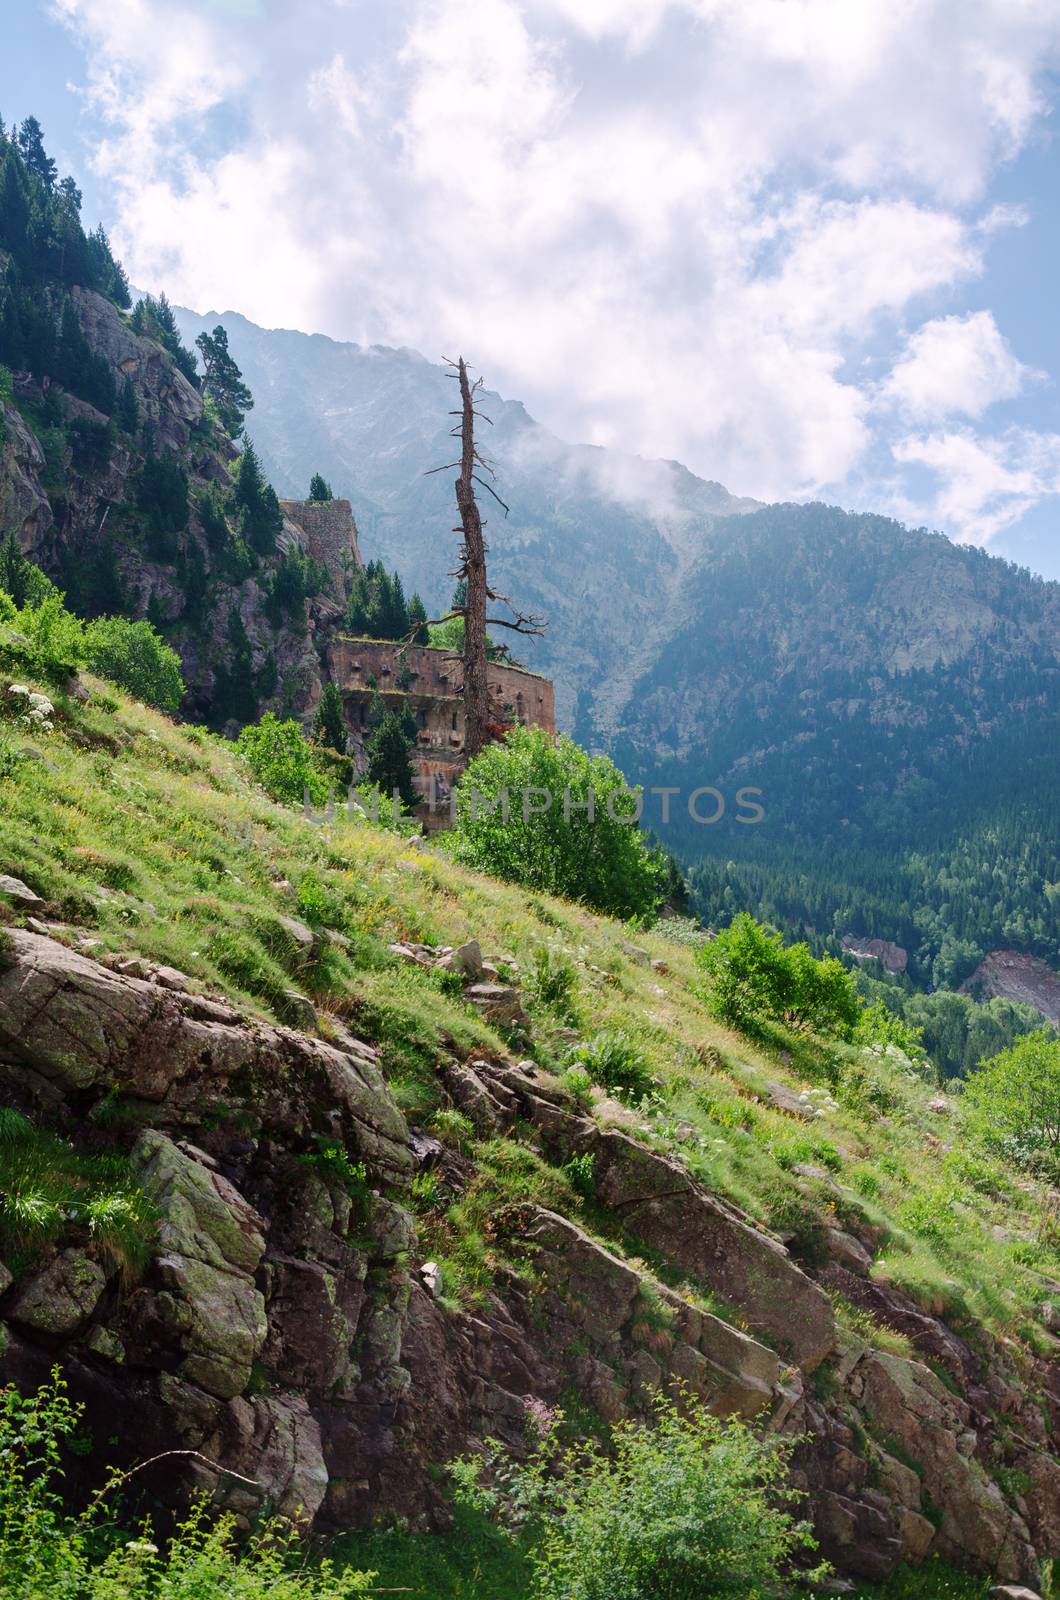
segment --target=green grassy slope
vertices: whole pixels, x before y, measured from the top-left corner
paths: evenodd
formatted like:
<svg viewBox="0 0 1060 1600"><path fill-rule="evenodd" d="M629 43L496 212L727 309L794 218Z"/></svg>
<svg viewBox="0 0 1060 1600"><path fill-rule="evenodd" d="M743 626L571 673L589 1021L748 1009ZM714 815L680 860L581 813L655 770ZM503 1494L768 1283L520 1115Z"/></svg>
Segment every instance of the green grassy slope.
<svg viewBox="0 0 1060 1600"><path fill-rule="evenodd" d="M881 1232L873 1276L897 1285L976 1343L981 1326L1008 1340L1018 1364L1054 1344L1035 1315L1060 1267L1056 1226L1043 1188L969 1152L962 1135L959 1100L932 1109L935 1090L903 1060L778 1028L750 1040L715 1021L695 992L692 951L663 931L642 934L571 904L502 884L453 864L443 848L344 817L315 821L271 801L253 782L234 747L196 728L180 727L91 678L89 700L57 695L51 732L22 724L0 636L0 872L16 875L41 896L57 937L91 946L101 960L136 954L175 966L204 988L223 991L251 1013L297 1020L292 989L312 998L323 1034L338 1020L378 1044L396 1096L413 1120L474 1151L478 1173L455 1206L429 1181L413 1186L424 1253L442 1261L447 1297L472 1305L499 1264L488 1216L504 1199L533 1198L574 1217L620 1252L631 1248L564 1170L550 1166L517 1137L477 1143L469 1123L442 1105L437 1066L440 1059L517 1052L562 1072L573 1040L600 1033L623 1036L655 1080L654 1093L634 1110L593 1091L596 1116L622 1124L657 1149L679 1149L693 1175L790 1240L793 1251L812 1264L826 1226L867 1216ZM397 939L454 945L472 936L520 983L531 1027L507 1039L482 1021L449 975L405 964L387 948ZM428 1560L418 1546L396 1543L385 1563L357 1540L355 1565L378 1564L397 1588ZM485 1594L456 1553L438 1549L435 1594ZM906 1348L900 1336L841 1304L838 1319L884 1348ZM770 1103L778 1084L817 1110L811 1121L790 1115ZM308 960L282 919L295 917L314 926L316 951ZM0 921L23 921L25 909L0 896ZM699 1284L666 1279L692 1302L704 1299ZM511 1558L489 1550L473 1559L502 1564Z"/></svg>

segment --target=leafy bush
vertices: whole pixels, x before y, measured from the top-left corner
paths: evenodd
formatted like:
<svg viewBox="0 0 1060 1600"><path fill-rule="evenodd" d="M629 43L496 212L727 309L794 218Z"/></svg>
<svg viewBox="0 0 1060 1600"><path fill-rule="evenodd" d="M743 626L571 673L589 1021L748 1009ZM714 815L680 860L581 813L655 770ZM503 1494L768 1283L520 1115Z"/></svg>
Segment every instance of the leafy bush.
<svg viewBox="0 0 1060 1600"><path fill-rule="evenodd" d="M492 1516L515 1537L528 1526L537 1535L532 1551L535 1600L743 1600L783 1592L785 1566L793 1552L814 1547L807 1523L796 1520L784 1476L790 1444L776 1440L759 1440L741 1421L722 1422L699 1409L684 1415L670 1399L658 1397L653 1424L621 1421L613 1428L611 1456L590 1439L564 1450L558 1443L560 1417L554 1413L539 1422L539 1440L526 1464L516 1463L492 1442L488 1456L454 1463L452 1469L459 1501Z"/></svg>
<svg viewBox="0 0 1060 1600"><path fill-rule="evenodd" d="M623 917L653 917L660 903L664 868L660 854L650 848L635 822L637 801L617 767L607 757L592 758L565 735L555 740L541 728L513 727L503 743L490 745L470 763L457 789L457 822L449 840L456 858L491 875L587 904L595 909Z"/></svg>
<svg viewBox="0 0 1060 1600"><path fill-rule="evenodd" d="M147 621L132 622L121 617L103 617L89 624L85 629L84 660L90 668L143 702L169 712L177 710L183 696L184 688L179 657L159 636Z"/></svg>
<svg viewBox="0 0 1060 1600"><path fill-rule="evenodd" d="M179 659L146 621L133 622L121 617L101 617L86 625L66 607L64 596L39 569L19 556L11 541L0 552L0 623L8 623L26 642L15 646L15 652L29 669L52 681L63 682L83 664L145 702L171 712L177 708L184 692Z"/></svg>
<svg viewBox="0 0 1060 1600"><path fill-rule="evenodd" d="M575 1012L578 987L577 970L569 958L550 946L543 946L535 953L534 966L529 976L528 987L533 998L566 1020L570 1020Z"/></svg>
<svg viewBox="0 0 1060 1600"><path fill-rule="evenodd" d="M887 1006L881 998L863 1007L853 1030L852 1041L859 1044L895 1045L914 1061L924 1055L924 1028L910 1022Z"/></svg>
<svg viewBox="0 0 1060 1600"><path fill-rule="evenodd" d="M822 1031L849 1037L863 1012L853 976L836 958L815 959L805 943L785 946L781 934L759 923L745 911L695 954L696 963L707 979L705 997L719 1018L742 1027L764 1019L782 1019L808 1024Z"/></svg>
<svg viewBox="0 0 1060 1600"><path fill-rule="evenodd" d="M574 1060L581 1064L592 1080L628 1103L637 1103L651 1093L656 1085L643 1052L627 1032L620 1030L599 1032L578 1046L573 1053Z"/></svg>
<svg viewBox="0 0 1060 1600"><path fill-rule="evenodd" d="M312 804L319 805L327 801L330 784L314 763L313 752L297 720L281 721L270 711L258 723L244 728L236 743L257 779L272 797L288 805L300 806L307 795Z"/></svg>
<svg viewBox="0 0 1060 1600"><path fill-rule="evenodd" d="M967 1081L964 1097L974 1135L985 1146L1024 1165L1035 1161L1060 1170L1060 1043L1045 1027L1025 1036L980 1067Z"/></svg>
<svg viewBox="0 0 1060 1600"><path fill-rule="evenodd" d="M595 1157L591 1151L587 1151L580 1155L573 1156L561 1169L568 1179L575 1194L584 1199L591 1199L595 1197L596 1190L595 1167Z"/></svg>
<svg viewBox="0 0 1060 1600"><path fill-rule="evenodd" d="M249 1542L239 1542L233 1516L208 1519L205 1503L195 1506L162 1549L148 1522L131 1538L118 1534L109 1521L106 1489L78 1516L66 1514L61 1496L63 1446L70 1448L82 1411L70 1402L57 1368L49 1385L24 1398L13 1386L0 1391L0 1591L7 1600L193 1600L346 1600L369 1592L374 1574L338 1569L328 1560L309 1567L290 1527L275 1519L264 1524ZM113 1493L122 1479L114 1473L107 1488Z"/></svg>

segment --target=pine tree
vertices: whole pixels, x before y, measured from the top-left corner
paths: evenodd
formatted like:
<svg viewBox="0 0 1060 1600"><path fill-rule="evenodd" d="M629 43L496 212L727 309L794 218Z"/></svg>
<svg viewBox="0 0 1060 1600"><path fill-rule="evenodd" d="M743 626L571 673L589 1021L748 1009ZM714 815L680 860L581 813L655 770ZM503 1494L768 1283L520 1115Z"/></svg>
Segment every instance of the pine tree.
<svg viewBox="0 0 1060 1600"><path fill-rule="evenodd" d="M135 306L131 320L133 331L143 336L154 339L163 346L185 378L196 388L201 387L195 357L182 343L174 314L165 293L156 299L146 294Z"/></svg>
<svg viewBox="0 0 1060 1600"><path fill-rule="evenodd" d="M211 720L215 726L222 726L231 719L244 725L255 717L257 707L257 693L253 664L252 648L241 615L234 605L230 610L227 626L228 655L217 665L211 711Z"/></svg>
<svg viewBox="0 0 1060 1600"><path fill-rule="evenodd" d="M320 473L315 473L311 480L308 497L310 502L325 502L333 499L334 495L330 485Z"/></svg>
<svg viewBox="0 0 1060 1600"><path fill-rule="evenodd" d="M251 441L247 440L237 474L234 497L241 514L242 533L250 547L259 554L269 554L274 551L277 537L282 528L283 518L275 492L263 477L256 452Z"/></svg>
<svg viewBox="0 0 1060 1600"><path fill-rule="evenodd" d="M0 550L0 589L9 595L17 608L21 609L26 603L29 591L29 570L30 564L22 555L13 531L8 536Z"/></svg>
<svg viewBox="0 0 1060 1600"><path fill-rule="evenodd" d="M254 405L250 389L243 380L241 370L230 353L227 333L222 324L217 324L211 334L203 332L195 341L204 365L203 393L212 401L223 428L234 440L242 433L245 415Z"/></svg>
<svg viewBox="0 0 1060 1600"><path fill-rule="evenodd" d="M347 754L348 738L341 692L334 683L328 683L324 687L313 725L314 738L317 743L342 755Z"/></svg>
<svg viewBox="0 0 1060 1600"><path fill-rule="evenodd" d="M204 555L197 541L189 539L184 547L178 569L178 578L185 597L184 618L196 631L203 625L208 586Z"/></svg>
<svg viewBox="0 0 1060 1600"><path fill-rule="evenodd" d="M419 796L415 788L410 756L411 741L407 721L403 715L387 709L369 737L367 745L368 764L366 774L368 780L389 796L396 792L405 806L412 807L418 802Z"/></svg>
<svg viewBox="0 0 1060 1600"><path fill-rule="evenodd" d="M17 147L28 169L41 179L47 188L51 189L57 177L57 168L55 162L48 156L44 147L42 130L39 122L34 116L27 116L20 125L17 136Z"/></svg>
<svg viewBox="0 0 1060 1600"><path fill-rule="evenodd" d="M160 633L164 630L168 622L168 617L157 591L152 590L147 607L147 620L156 631Z"/></svg>
<svg viewBox="0 0 1060 1600"><path fill-rule="evenodd" d="M408 606L407 621L409 630L415 629L412 638L412 643L425 647L429 642L429 631L427 627L428 618L424 604L418 592L414 592L409 601Z"/></svg>

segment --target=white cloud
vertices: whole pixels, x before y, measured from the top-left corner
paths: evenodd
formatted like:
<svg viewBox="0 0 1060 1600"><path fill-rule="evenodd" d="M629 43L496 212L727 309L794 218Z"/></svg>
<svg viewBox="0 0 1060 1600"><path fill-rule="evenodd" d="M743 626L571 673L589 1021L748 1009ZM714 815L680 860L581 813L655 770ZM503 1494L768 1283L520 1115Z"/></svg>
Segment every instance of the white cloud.
<svg viewBox="0 0 1060 1600"><path fill-rule="evenodd" d="M950 529L963 542L986 543L1013 524L1043 498L1060 493L1060 434L1047 434L1015 426L994 437L977 436L968 429L907 437L895 442L892 452L899 463L927 468L938 481L937 491L926 507L909 501L899 509L907 518Z"/></svg>
<svg viewBox="0 0 1060 1600"><path fill-rule="evenodd" d="M990 312L982 311L963 316L951 316L930 320L909 338L902 356L881 387L881 398L894 403L914 421L931 424L954 414L976 419L995 403L1018 396L1030 380L1043 376L1016 359Z"/></svg>
<svg viewBox="0 0 1060 1600"><path fill-rule="evenodd" d="M881 437L940 419L963 381L965 416L1015 391L1027 376L994 324L936 315L948 294L980 273L992 234L1023 219L1018 209L988 203L993 172L1029 135L1042 108L1041 76L1060 45L1060 13L1051 0L755 0L301 0L298 7L224 8L170 0L54 0L87 52L89 94L107 129L99 163L120 193L118 241L134 280L201 309L235 307L258 321L472 356L489 377L564 435L672 458L757 497L838 492ZM894 366L883 407L870 378L882 358ZM904 328L932 316L902 350Z"/></svg>

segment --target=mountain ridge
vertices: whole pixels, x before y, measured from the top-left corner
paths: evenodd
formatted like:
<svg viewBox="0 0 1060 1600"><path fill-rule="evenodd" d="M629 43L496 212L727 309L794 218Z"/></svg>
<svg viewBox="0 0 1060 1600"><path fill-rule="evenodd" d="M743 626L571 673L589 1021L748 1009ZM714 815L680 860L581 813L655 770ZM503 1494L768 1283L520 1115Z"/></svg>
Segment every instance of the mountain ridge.
<svg viewBox="0 0 1060 1600"><path fill-rule="evenodd" d="M551 621L528 664L555 677L559 723L588 747L612 754L635 782L725 789L730 807L716 828L694 825L678 807L664 841L692 866L698 911L712 921L763 894L782 922L840 947L843 934L892 940L911 950L910 974L918 983L961 982L990 950L1012 945L1055 962L1060 958L1060 921L1048 887L1060 880L1056 794L1060 784L1060 585L980 550L882 516L814 503L762 506L674 464L564 443L534 421L519 402L486 396L494 427L486 430L510 516L492 515L491 571L497 586ZM450 394L444 371L419 353L339 344L320 335L273 335L240 317L221 318L258 400L247 424L278 482L302 488L318 469L353 500L366 553L380 555L433 603L445 604L455 547L449 474L423 475L448 458ZM757 830L732 821L737 783L764 788L767 818ZM1027 776L1023 807L1004 775L1018 755ZM211 321L177 313L187 338ZM835 884L833 901L822 906L814 881ZM998 914L985 918L983 894Z"/></svg>

